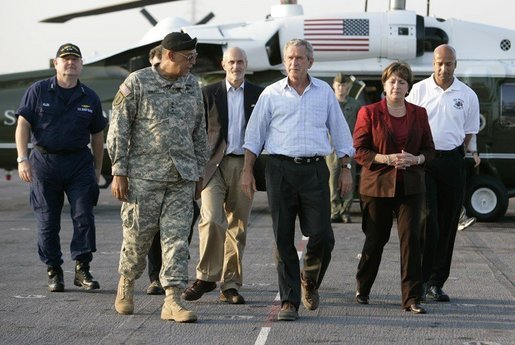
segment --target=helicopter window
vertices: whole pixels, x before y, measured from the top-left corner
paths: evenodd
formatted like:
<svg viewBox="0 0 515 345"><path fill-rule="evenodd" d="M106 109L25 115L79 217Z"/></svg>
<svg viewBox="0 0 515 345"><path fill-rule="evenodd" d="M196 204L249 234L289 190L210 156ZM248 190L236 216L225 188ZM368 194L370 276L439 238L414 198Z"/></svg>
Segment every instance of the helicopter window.
<svg viewBox="0 0 515 345"><path fill-rule="evenodd" d="M515 127L515 84L503 84L501 87L501 115L500 124L504 127Z"/></svg>
<svg viewBox="0 0 515 345"><path fill-rule="evenodd" d="M399 27L398 30L398 35L401 36L408 36L409 34L409 28L405 27Z"/></svg>
<svg viewBox="0 0 515 345"><path fill-rule="evenodd" d="M282 63L281 50L280 45L279 32L277 32L267 41L265 46L269 61L270 65L275 66L273 65L278 65Z"/></svg>
<svg viewBox="0 0 515 345"><path fill-rule="evenodd" d="M424 51L429 52L433 52L435 48L442 44L447 44L449 41L448 34L447 36L446 32L439 28L429 27L425 27Z"/></svg>

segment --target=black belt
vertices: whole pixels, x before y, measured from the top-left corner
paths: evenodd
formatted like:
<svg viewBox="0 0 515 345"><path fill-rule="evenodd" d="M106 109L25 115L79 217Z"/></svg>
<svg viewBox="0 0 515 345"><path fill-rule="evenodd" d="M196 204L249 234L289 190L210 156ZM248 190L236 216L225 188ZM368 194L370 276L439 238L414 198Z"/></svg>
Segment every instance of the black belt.
<svg viewBox="0 0 515 345"><path fill-rule="evenodd" d="M46 154L66 155L69 155L77 153L83 150L83 148L79 149L59 150L51 150L47 149L44 147L36 145L34 145L34 148L41 153Z"/></svg>
<svg viewBox="0 0 515 345"><path fill-rule="evenodd" d="M269 156L283 160L289 161L293 162L297 164L309 164L324 160L323 156L302 157L293 157L277 154L272 154Z"/></svg>
<svg viewBox="0 0 515 345"><path fill-rule="evenodd" d="M243 158L244 156L243 154L239 155L241 154L228 153L230 154L226 154L226 156L230 157Z"/></svg>
<svg viewBox="0 0 515 345"><path fill-rule="evenodd" d="M462 149L462 145L451 150L435 150L435 157L439 158L440 157L447 157L454 156L457 154L463 155Z"/></svg>

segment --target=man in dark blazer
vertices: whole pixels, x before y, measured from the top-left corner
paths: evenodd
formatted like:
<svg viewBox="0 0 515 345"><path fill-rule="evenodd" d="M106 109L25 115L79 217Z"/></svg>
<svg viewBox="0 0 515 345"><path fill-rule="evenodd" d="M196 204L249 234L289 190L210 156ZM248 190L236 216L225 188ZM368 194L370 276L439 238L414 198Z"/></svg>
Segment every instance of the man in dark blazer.
<svg viewBox="0 0 515 345"><path fill-rule="evenodd" d="M204 87L203 91L208 137L212 150L210 159L206 166L201 195L201 217L199 223L199 262L196 269L196 280L193 285L185 290L182 296L185 300L197 300L205 293L216 289L216 281L220 281L220 300L232 304L241 304L246 303L238 291L242 284L242 260L246 239L246 232L252 201L242 191L240 185L240 177L244 161L244 151L243 146L246 126L255 104L264 88L244 80L247 63L246 52L240 48L234 47L227 50L223 56L222 65L227 77L222 81Z"/></svg>

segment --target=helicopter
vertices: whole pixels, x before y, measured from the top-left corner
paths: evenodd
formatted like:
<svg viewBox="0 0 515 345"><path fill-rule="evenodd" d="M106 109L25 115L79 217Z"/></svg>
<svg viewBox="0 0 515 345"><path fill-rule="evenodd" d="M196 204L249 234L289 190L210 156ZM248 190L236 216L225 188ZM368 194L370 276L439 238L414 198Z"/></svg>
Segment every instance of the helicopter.
<svg viewBox="0 0 515 345"><path fill-rule="evenodd" d="M393 61L402 60L409 63L417 81L430 76L433 71L432 56L434 48L441 44L450 44L456 49L458 62L455 75L475 91L480 101L481 123L477 138L482 160L480 167L474 168L470 157L466 158L467 170L465 205L468 215L476 217L480 221L496 221L506 213L510 197L515 196L515 155L513 142L515 135L515 31L498 27L454 19L445 19L421 15L406 9L405 0L391 0L388 11L351 13L330 9L326 15L307 15L295 0L283 0L280 4L272 6L270 15L259 21L216 24L209 24L209 18L198 24L190 24L176 17L168 18L155 23L155 25L138 45L127 50L86 63L81 79L99 93L108 118L110 103L119 85L131 71L148 66L148 50L159 43L168 32L181 30L198 39L197 51L200 55L192 72L198 75L202 81L207 82L222 78L220 63L224 50L237 45L246 50L248 57L248 80L266 85L283 77L282 54L284 43L293 38L305 38L313 44L315 62L310 70L310 74L330 82L336 73L343 72L354 77L355 82L350 95L367 103L381 99L382 88L380 77L383 69ZM0 167L9 171L15 169L14 126L16 121L13 110L31 80L44 77L45 71L38 75L30 74L14 77L0 76L0 98L2 127L0 127ZM134 1L130 6L143 5L147 6L162 1ZM59 20L70 20L78 16L99 14L80 12ZM110 162L106 161L107 166L103 174L108 181ZM103 13L113 10L105 7L99 11ZM53 75L53 70L47 70L46 75ZM11 151L3 149L11 145Z"/></svg>

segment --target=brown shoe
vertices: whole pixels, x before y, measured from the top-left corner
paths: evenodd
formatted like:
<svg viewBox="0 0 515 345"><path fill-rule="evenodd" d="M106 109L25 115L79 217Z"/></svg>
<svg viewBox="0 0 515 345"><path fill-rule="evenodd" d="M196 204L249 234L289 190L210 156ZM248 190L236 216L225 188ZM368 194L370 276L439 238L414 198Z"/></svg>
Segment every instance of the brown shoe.
<svg viewBox="0 0 515 345"><path fill-rule="evenodd" d="M240 295L236 289L232 288L226 290L221 292L220 297L220 301L232 304L245 304L245 302L244 298Z"/></svg>
<svg viewBox="0 0 515 345"><path fill-rule="evenodd" d="M202 297L203 294L207 292L213 291L216 287L216 282L209 282L198 279L192 284L192 286L186 289L182 294L182 298L185 300L190 301L197 300Z"/></svg>
<svg viewBox="0 0 515 345"><path fill-rule="evenodd" d="M305 279L301 273L301 288L302 302L306 309L310 310L314 310L318 308L319 304L319 294L315 282L309 279Z"/></svg>
<svg viewBox="0 0 515 345"><path fill-rule="evenodd" d="M290 301L286 301L282 303L282 304L280 312L278 313L277 320L280 321L294 321L298 319L298 312L293 303L289 302Z"/></svg>

